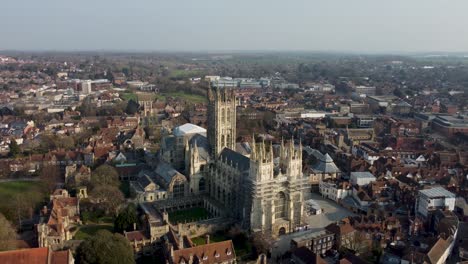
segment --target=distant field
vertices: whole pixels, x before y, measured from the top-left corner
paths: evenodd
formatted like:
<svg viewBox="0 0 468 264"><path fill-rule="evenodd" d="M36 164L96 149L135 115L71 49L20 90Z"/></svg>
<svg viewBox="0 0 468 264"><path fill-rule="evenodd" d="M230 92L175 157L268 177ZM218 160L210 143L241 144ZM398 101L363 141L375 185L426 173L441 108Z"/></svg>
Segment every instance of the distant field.
<svg viewBox="0 0 468 264"><path fill-rule="evenodd" d="M185 93L183 92L171 92L167 93L155 94L155 99L164 100L168 97L170 97L179 98L188 102L195 103L202 103L206 102L206 98L203 96ZM125 92L127 93L123 93L119 96L124 100L129 101L129 100L133 100L136 102L138 102L137 94L129 92Z"/></svg>
<svg viewBox="0 0 468 264"><path fill-rule="evenodd" d="M204 72L199 70L173 70L170 74L169 78L178 78L180 79L185 78L196 77L200 77L204 75Z"/></svg>
<svg viewBox="0 0 468 264"><path fill-rule="evenodd" d="M167 97L171 97L180 98L186 101L193 103L202 103L206 102L206 97L198 95L190 94L182 92L173 92L169 93L163 93L157 96L159 97L157 98L164 99Z"/></svg>
<svg viewBox="0 0 468 264"><path fill-rule="evenodd" d="M169 221L174 224L180 222L189 222L196 221L198 220L207 218L209 215L208 211L204 208L196 207L197 208L192 208L190 209L177 211L169 213Z"/></svg>
<svg viewBox="0 0 468 264"><path fill-rule="evenodd" d="M80 227L78 231L75 234L73 238L74 239L79 240L83 240L95 234L97 231L102 230L107 230L111 232L113 232L113 226L108 224L103 224L105 225L87 225Z"/></svg>

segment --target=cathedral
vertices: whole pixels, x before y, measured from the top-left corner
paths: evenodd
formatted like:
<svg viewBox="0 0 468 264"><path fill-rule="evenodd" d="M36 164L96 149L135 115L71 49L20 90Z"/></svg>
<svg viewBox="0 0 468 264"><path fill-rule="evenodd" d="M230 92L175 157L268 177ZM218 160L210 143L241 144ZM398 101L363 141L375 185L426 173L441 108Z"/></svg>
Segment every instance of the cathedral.
<svg viewBox="0 0 468 264"><path fill-rule="evenodd" d="M244 143L244 149L248 149L247 154L236 151L241 143L236 143L236 97L233 89L226 87L209 87L208 92L208 130L191 124L186 124L174 129L173 135L164 138L162 143L161 158L165 164L170 164L177 170L186 174L187 180L187 185L183 191L186 196L195 195L203 195L216 202L224 208L226 216L237 219L244 228L254 231L271 232L272 235L280 235L291 231L302 223L304 194L309 190L308 178L302 174L302 143L295 144L293 138L288 142L282 141L278 146L266 141L256 142L254 135L250 143Z"/></svg>

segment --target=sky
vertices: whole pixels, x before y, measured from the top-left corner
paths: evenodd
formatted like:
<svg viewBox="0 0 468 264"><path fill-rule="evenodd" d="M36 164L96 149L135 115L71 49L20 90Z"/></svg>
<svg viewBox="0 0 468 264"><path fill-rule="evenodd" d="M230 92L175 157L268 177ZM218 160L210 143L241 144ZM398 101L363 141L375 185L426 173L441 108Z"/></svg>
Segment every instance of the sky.
<svg viewBox="0 0 468 264"><path fill-rule="evenodd" d="M253 51L311 51L372 53L391 52L468 52L468 0L164 0L73 0L0 0L0 50L95 51Z"/></svg>

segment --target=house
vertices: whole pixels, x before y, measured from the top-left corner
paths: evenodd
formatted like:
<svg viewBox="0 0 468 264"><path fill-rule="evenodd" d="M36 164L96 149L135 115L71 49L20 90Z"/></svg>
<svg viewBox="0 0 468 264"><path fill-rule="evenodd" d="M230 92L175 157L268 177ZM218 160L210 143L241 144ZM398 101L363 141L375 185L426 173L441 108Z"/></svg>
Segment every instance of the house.
<svg viewBox="0 0 468 264"><path fill-rule="evenodd" d="M311 233L307 233L303 235L292 238L291 242L291 246L292 250L297 249L303 247L310 249L313 253L318 254L325 254L326 251L331 249L334 244L335 238L335 234L326 230L322 230L315 232Z"/></svg>
<svg viewBox="0 0 468 264"><path fill-rule="evenodd" d="M25 249L6 251L0 252L0 263L5 264L74 264L74 259L72 254L70 250L54 251L47 247L41 247L39 248L35 248Z"/></svg>
<svg viewBox="0 0 468 264"><path fill-rule="evenodd" d="M372 182L376 180L376 177L371 173L367 171L365 172L351 172L350 179L350 183L353 185L357 185L362 186L367 185Z"/></svg>
<svg viewBox="0 0 468 264"><path fill-rule="evenodd" d="M431 211L438 209L453 211L455 207L456 196L442 187L434 187L429 189L420 190L418 194L417 205L417 212L423 216L427 217Z"/></svg>
<svg viewBox="0 0 468 264"><path fill-rule="evenodd" d="M327 262L321 258L319 254L314 253L309 249L305 247L300 247L293 251L292 254L291 258L294 262L292 263L303 264L326 264Z"/></svg>
<svg viewBox="0 0 468 264"><path fill-rule="evenodd" d="M211 243L209 234L205 236L205 243L201 245L197 245L193 243L189 236L185 235L182 231L178 232L172 228L169 228L167 232L161 237L162 241L164 256L167 264L182 264L180 263L188 264L203 263L212 264L216 263L223 264L236 264L236 256L233 241L229 240ZM164 217L167 220L167 213ZM178 230L181 230L180 224Z"/></svg>
<svg viewBox="0 0 468 264"><path fill-rule="evenodd" d="M335 242L338 248L343 247L350 247L351 244L355 236L356 231L351 224L349 218L345 218L337 223L333 223L325 227L326 230L334 234L335 236Z"/></svg>
<svg viewBox="0 0 468 264"><path fill-rule="evenodd" d="M65 183L70 185L79 186L91 180L91 169L88 167L84 165L79 165L73 164L65 167Z"/></svg>
<svg viewBox="0 0 468 264"><path fill-rule="evenodd" d="M71 230L72 224L77 224L81 223L80 219L79 202L78 198L74 197L70 197L67 191L63 189L57 189L51 196L49 206L45 206L41 211L40 223L36 227L39 247L49 247L54 250L62 249L65 242L71 239Z"/></svg>
<svg viewBox="0 0 468 264"><path fill-rule="evenodd" d="M349 183L345 181L339 181L331 179L327 179L319 182L319 191L322 196L332 200L336 202L340 202L343 199L349 195L351 195L352 191Z"/></svg>
<svg viewBox="0 0 468 264"><path fill-rule="evenodd" d="M131 181L130 184L133 193L135 193L135 199L140 202L150 202L164 199L168 198L167 191L154 182L155 173L150 171L141 171L138 176L136 181Z"/></svg>

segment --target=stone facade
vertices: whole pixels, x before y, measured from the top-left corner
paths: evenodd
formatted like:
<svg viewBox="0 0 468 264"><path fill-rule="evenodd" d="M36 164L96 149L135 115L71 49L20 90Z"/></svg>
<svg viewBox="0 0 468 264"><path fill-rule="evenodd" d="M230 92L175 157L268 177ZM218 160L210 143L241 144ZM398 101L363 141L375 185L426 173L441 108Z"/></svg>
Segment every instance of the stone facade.
<svg viewBox="0 0 468 264"><path fill-rule="evenodd" d="M273 146L264 142L257 144L253 138L251 145L252 150L248 157L235 151L235 112L234 108L236 99L234 93L228 89L211 88L208 93L210 104L208 114L209 125L213 126L208 128L208 139L210 146L214 146L211 151L216 155L205 172L208 180L208 188L210 197L220 202L225 208L229 208L228 215L240 220L243 226L254 231L261 231L270 232L274 235L290 232L295 227L300 225L303 212L303 191L308 182L308 178L303 176L302 169L302 144L296 148L292 139L286 146L283 140L279 148L279 154L275 156Z"/></svg>
<svg viewBox="0 0 468 264"><path fill-rule="evenodd" d="M216 208L215 212L209 212L216 217L228 217L240 223L244 228L254 231L268 232L274 235L287 233L300 225L302 220L304 195L309 186L309 177L304 176L302 169L302 144L295 144L293 139L287 143L283 141L277 145L263 141L258 143L253 139L249 146L247 153L236 152L236 97L234 91L229 88L222 88L210 87L208 91L208 130L191 124L186 124L174 129L173 134L164 138L161 153L162 162L174 167L181 176L183 172L187 180L185 198L196 197L204 197L205 201L212 201ZM180 201L183 197L167 196L172 202Z"/></svg>
<svg viewBox="0 0 468 264"><path fill-rule="evenodd" d="M208 141L211 148L212 154L215 157L226 147L232 150L235 150L236 140L236 99L234 90L229 88L218 88L210 87L208 90Z"/></svg>

